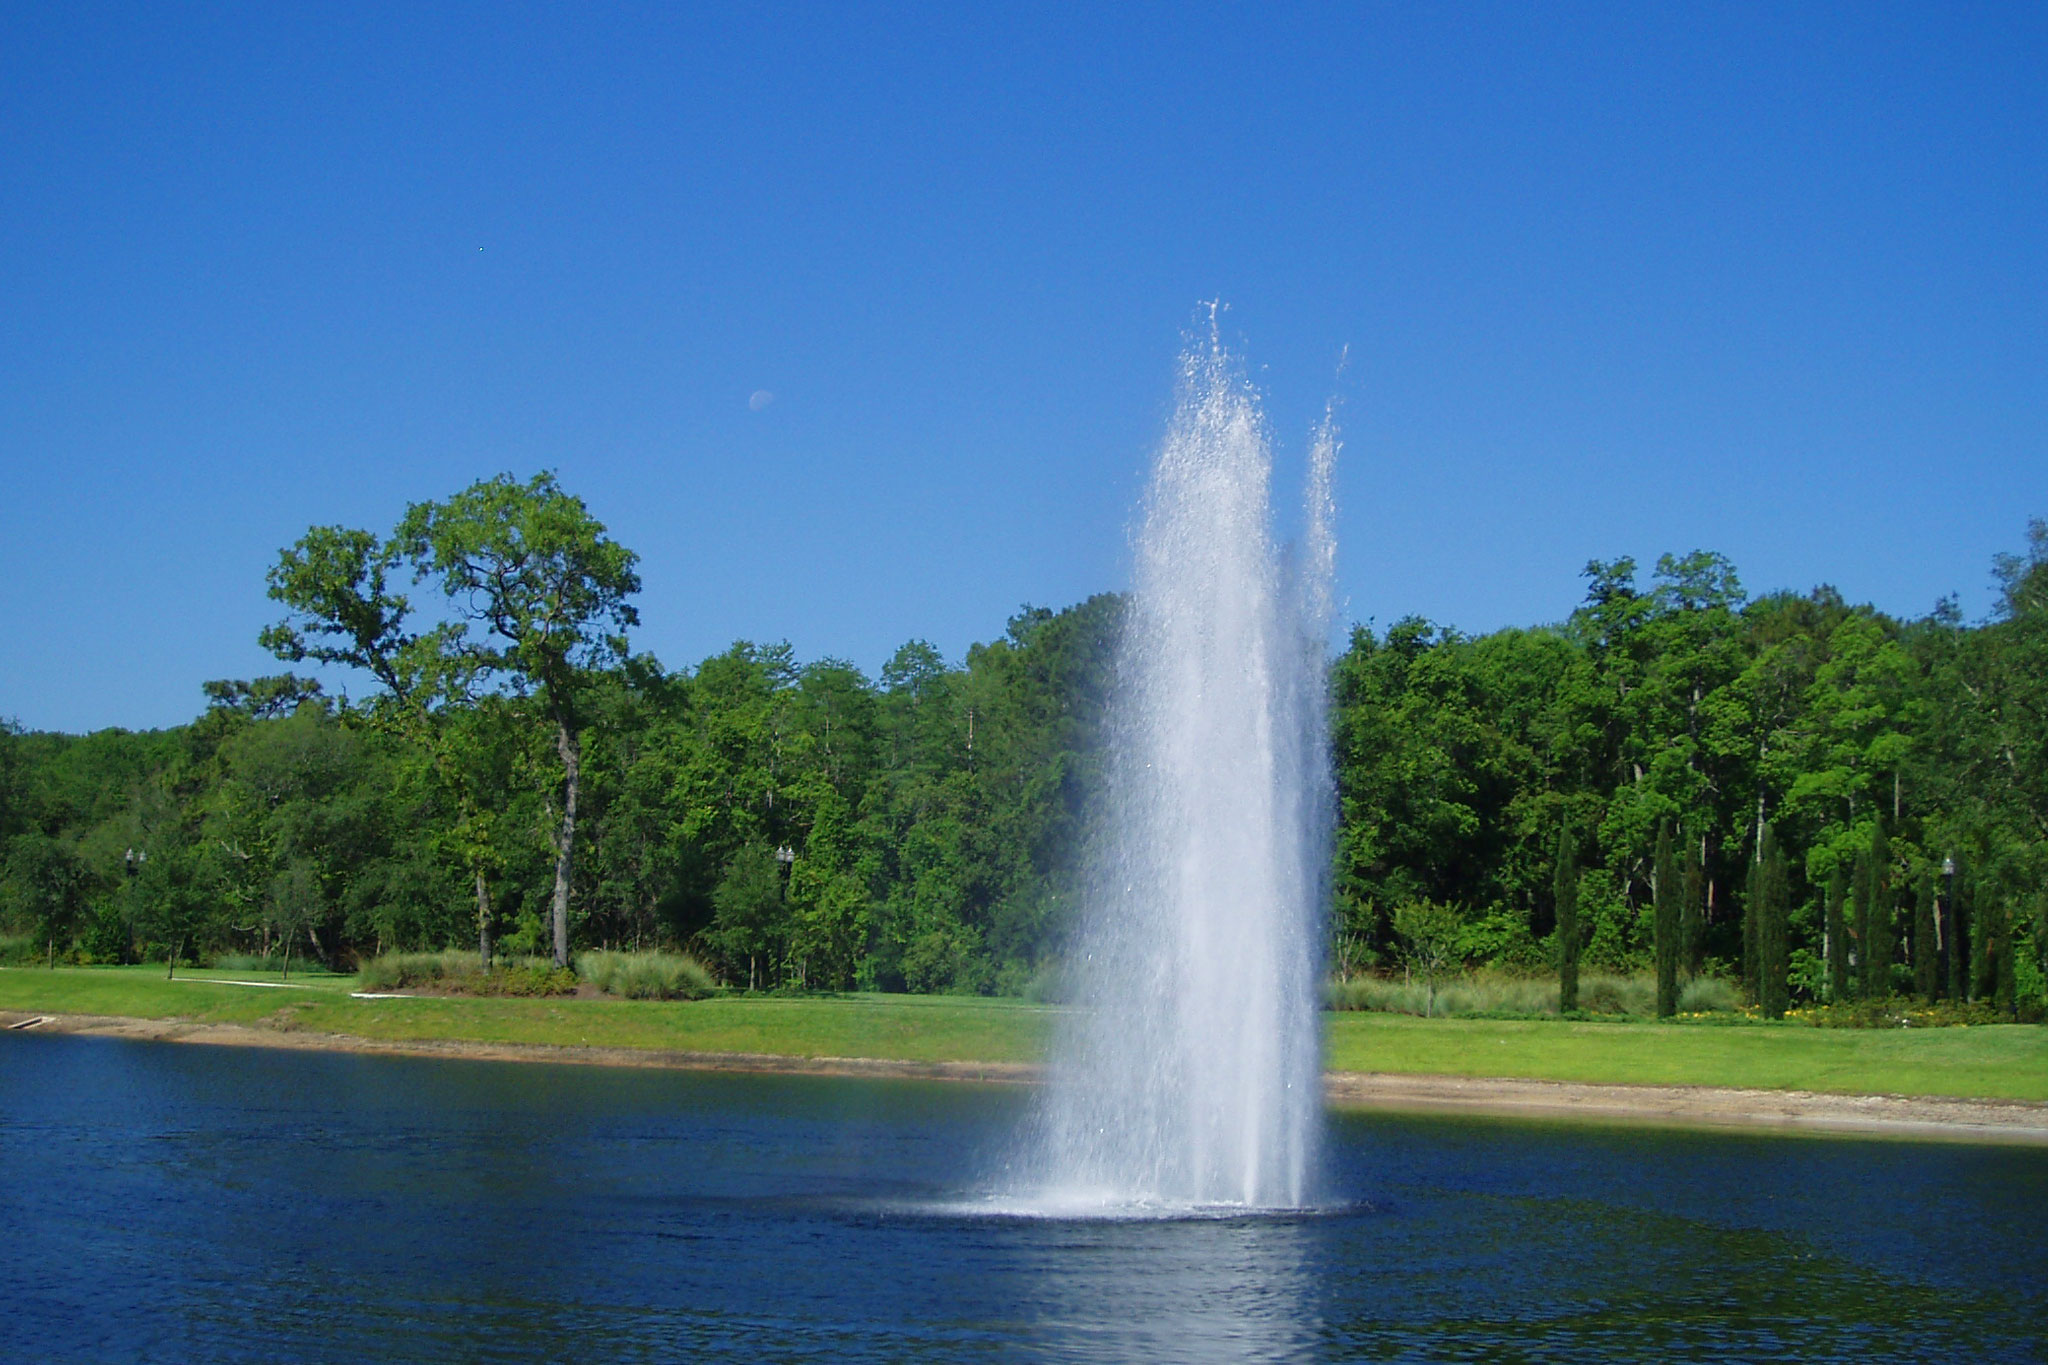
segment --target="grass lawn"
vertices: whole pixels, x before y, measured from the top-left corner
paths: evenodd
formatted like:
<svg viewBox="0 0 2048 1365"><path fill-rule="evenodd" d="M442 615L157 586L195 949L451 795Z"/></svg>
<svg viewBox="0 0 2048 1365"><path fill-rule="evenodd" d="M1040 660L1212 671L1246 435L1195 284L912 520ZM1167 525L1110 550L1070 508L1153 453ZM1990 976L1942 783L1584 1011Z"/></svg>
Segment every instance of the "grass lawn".
<svg viewBox="0 0 2048 1365"><path fill-rule="evenodd" d="M1825 1029L1801 1024L1743 1023L1593 1023L1419 1018L1391 1013L1347 1012L1328 1016L1328 1064L1332 1069L1576 1081L2048 1100L2048 1026L2016 1025L1911 1029Z"/></svg>
<svg viewBox="0 0 2048 1365"><path fill-rule="evenodd" d="M275 1025L394 1041L450 1040L941 1061L1029 1062L1044 1057L1058 1011L1017 1001L908 996L730 997L683 1003L566 999L350 999L353 977L295 974L289 990L230 985L223 981L278 981L275 973L183 971L167 982L160 967L0 969L0 1009ZM2029 1026L1834 1031L1795 1024L1672 1024L1422 1019L1396 1014L1358 1012L1325 1015L1332 1069L1563 1080L2048 1100L2048 1028Z"/></svg>

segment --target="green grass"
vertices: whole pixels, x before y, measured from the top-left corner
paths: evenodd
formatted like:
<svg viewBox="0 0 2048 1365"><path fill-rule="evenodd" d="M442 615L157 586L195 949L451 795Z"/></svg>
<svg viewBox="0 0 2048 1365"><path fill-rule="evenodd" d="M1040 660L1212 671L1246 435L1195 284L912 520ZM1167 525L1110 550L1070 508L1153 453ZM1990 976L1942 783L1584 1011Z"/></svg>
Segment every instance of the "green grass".
<svg viewBox="0 0 2048 1365"><path fill-rule="evenodd" d="M293 973L292 991L220 985L219 979L275 980L275 973L184 971L169 983L157 968L0 968L0 1009L117 1015L279 1026L394 1041L448 1040L935 1061L1030 1062L1044 1057L1059 1010L1017 1001L915 996L725 997L689 1002L582 999L460 998L352 1000L353 977ZM2048 1100L2048 1027L2014 1026L1929 1029L1822 1029L1788 1023L1582 1023L1547 1020L1421 1019L1394 1013L1350 1012L1325 1016L1333 1069L1470 1076Z"/></svg>
<svg viewBox="0 0 2048 1365"><path fill-rule="evenodd" d="M426 997L376 1000L350 999L354 976L293 977L293 991L214 984L220 979L276 981L276 973L226 973L180 970L177 981L166 981L161 967L107 968L0 969L0 1009L190 1019L207 1022L269 1025L395 1041L449 1040L929 1061L1029 1062L1042 1057L1057 1009L1015 1001L933 996L724 997L692 1002L624 1000Z"/></svg>
<svg viewBox="0 0 2048 1365"><path fill-rule="evenodd" d="M1328 1063L1333 1069L1608 1083L1687 1085L2048 1100L2048 1028L2022 1025L1931 1029L1822 1029L1797 1024L1591 1023L1531 1020L1420 1019L1400 1014L1356 1012L1328 1016Z"/></svg>

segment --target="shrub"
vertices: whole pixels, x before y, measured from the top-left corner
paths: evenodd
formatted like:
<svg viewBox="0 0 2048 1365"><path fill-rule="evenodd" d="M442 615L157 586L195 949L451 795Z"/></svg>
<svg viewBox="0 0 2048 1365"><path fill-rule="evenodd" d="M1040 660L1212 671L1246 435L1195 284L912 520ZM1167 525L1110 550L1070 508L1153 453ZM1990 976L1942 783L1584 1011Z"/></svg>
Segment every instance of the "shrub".
<svg viewBox="0 0 2048 1365"><path fill-rule="evenodd" d="M282 971L288 963L284 954L275 952L268 956L253 954L224 954L214 957L213 966L216 970L239 971ZM289 958L290 969L295 973L308 970L322 971L327 969L319 959L295 950Z"/></svg>
<svg viewBox="0 0 2048 1365"><path fill-rule="evenodd" d="M1559 1014L1560 983L1555 976L1529 976L1482 970L1441 979L1432 1004L1424 982L1394 977L1362 975L1326 983L1325 1002L1330 1009L1378 1011L1422 1015L1533 1017ZM1646 975L1587 974L1581 978L1578 1014L1600 1014L1647 1018L1654 1014L1656 999L1654 979ZM1681 1013L1734 1012L1741 1004L1734 986L1719 978L1701 977L1687 983L1678 996Z"/></svg>
<svg viewBox="0 0 2048 1365"><path fill-rule="evenodd" d="M481 966L476 952L464 949L450 949L435 953L388 953L363 961L358 972L358 989L378 991L424 988L448 993L487 996L547 996L572 994L578 985L575 972L554 967L546 957L494 961L488 970Z"/></svg>
<svg viewBox="0 0 2048 1365"><path fill-rule="evenodd" d="M1699 976L1689 981L1681 988L1678 1001L1679 1012L1690 1014L1726 1012L1738 1012L1741 1007L1740 993L1733 983L1719 977Z"/></svg>
<svg viewBox="0 0 2048 1365"><path fill-rule="evenodd" d="M578 975L604 993L630 999L701 999L713 992L715 983L710 972L693 957L685 954L666 952L633 952L594 950L577 955L576 966Z"/></svg>
<svg viewBox="0 0 2048 1365"><path fill-rule="evenodd" d="M1654 1014L1656 1001L1654 979L1599 974L1586 976L1581 979L1579 1006L1582 1012L1594 1014L1649 1016Z"/></svg>

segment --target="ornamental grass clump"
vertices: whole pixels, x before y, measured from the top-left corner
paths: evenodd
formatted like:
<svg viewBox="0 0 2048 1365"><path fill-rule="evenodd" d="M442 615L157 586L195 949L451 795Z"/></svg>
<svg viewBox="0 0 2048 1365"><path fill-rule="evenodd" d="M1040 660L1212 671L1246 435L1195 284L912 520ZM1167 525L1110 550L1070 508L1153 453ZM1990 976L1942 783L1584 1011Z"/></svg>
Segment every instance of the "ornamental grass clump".
<svg viewBox="0 0 2048 1365"><path fill-rule="evenodd" d="M1439 980L1432 1000L1427 986L1419 980L1361 974L1346 980L1328 982L1325 999L1330 1009L1463 1017L1555 1017L1559 1012L1560 983L1554 976L1534 977L1482 969ZM1574 1017L1590 1015L1652 1018L1658 1001L1654 977L1589 973L1580 978L1578 1008ZM1678 993L1677 1009L1680 1014L1736 1013L1741 1007L1740 992L1733 983L1713 977L1697 977L1685 983Z"/></svg>
<svg viewBox="0 0 2048 1365"><path fill-rule="evenodd" d="M606 994L637 1000L700 1000L715 991L715 982L709 970L688 954L659 951L637 952L592 949L577 956L576 967L579 977Z"/></svg>
<svg viewBox="0 0 2048 1365"><path fill-rule="evenodd" d="M385 953L364 961L358 971L357 988L366 991L422 990L437 993L489 996L550 996L574 994L578 983L575 972L557 968L546 958L497 959L486 969L475 952L464 949L449 949L433 953Z"/></svg>
<svg viewBox="0 0 2048 1365"><path fill-rule="evenodd" d="M1742 1002L1740 993L1735 984L1721 978L1701 976L1687 981L1679 991L1678 1010L1681 1014L1732 1013L1740 1011Z"/></svg>

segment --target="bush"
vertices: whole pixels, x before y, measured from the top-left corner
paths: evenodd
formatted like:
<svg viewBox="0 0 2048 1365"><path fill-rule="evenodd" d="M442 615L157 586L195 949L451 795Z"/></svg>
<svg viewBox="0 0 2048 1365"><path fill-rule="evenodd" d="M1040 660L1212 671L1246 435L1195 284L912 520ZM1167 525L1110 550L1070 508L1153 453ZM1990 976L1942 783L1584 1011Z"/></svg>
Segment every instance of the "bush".
<svg viewBox="0 0 2048 1365"><path fill-rule="evenodd" d="M716 989L712 974L692 956L678 953L595 950L579 954L575 961L578 975L604 993L630 999L702 999Z"/></svg>
<svg viewBox="0 0 2048 1365"><path fill-rule="evenodd" d="M1653 979L1602 974L1582 976L1580 990L1580 1010L1585 1013L1650 1017L1655 1013L1655 988Z"/></svg>
<svg viewBox="0 0 2048 1365"><path fill-rule="evenodd" d="M1444 979L1437 987L1433 1008L1422 981L1365 975L1326 984L1326 1005L1335 1010L1366 1010L1423 1015L1427 1010L1439 1015L1517 1017L1554 1016L1558 1013L1559 983L1555 975L1531 976L1482 970ZM1655 988L1651 977L1590 974L1581 977L1579 1013L1648 1017L1654 1016ZM1702 976L1686 984L1679 997L1680 1013L1734 1012L1740 1008L1740 999L1730 982Z"/></svg>
<svg viewBox="0 0 2048 1365"><path fill-rule="evenodd" d="M45 946L36 936L29 934L0 934L0 965L18 966L39 965L45 960Z"/></svg>
<svg viewBox="0 0 2048 1365"><path fill-rule="evenodd" d="M362 962L358 972L357 988L369 991L428 989L447 993L486 996L549 996L573 994L578 984L575 972L554 967L548 958L530 958L494 961L488 969L482 967L475 951L450 948L437 953L386 953Z"/></svg>
<svg viewBox="0 0 2048 1365"><path fill-rule="evenodd" d="M1699 976L1685 983L1680 992L1678 1000L1678 1011L1682 1014L1737 1012L1741 1007L1740 993L1733 983L1719 977Z"/></svg>
<svg viewBox="0 0 2048 1365"><path fill-rule="evenodd" d="M213 969L229 971L258 971L281 972L287 967L287 958L279 951L268 956L253 954L224 954L214 957ZM318 958L295 950L289 958L289 966L292 972L328 970Z"/></svg>
<svg viewBox="0 0 2048 1365"><path fill-rule="evenodd" d="M1449 978L1437 987L1433 1007L1424 982L1363 975L1328 985L1326 996L1329 1007L1340 1010L1372 1010L1420 1015L1430 1012L1442 1015L1553 1015L1557 1012L1558 984L1554 977L1529 977L1481 971Z"/></svg>

